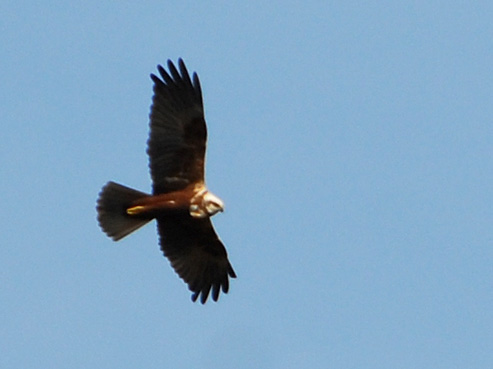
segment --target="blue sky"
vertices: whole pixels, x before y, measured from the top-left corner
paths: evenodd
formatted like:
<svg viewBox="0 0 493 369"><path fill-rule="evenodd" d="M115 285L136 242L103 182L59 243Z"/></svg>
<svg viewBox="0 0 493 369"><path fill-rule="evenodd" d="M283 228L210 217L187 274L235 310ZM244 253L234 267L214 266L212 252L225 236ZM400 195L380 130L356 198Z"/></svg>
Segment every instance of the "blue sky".
<svg viewBox="0 0 493 369"><path fill-rule="evenodd" d="M491 368L493 364L493 102L493 4L485 1L404 1L210 2L178 1L111 2L19 1L0 4L0 111L3 131L0 149L0 189L2 195L0 265L0 368ZM227 210L214 218L215 227L226 246L238 277L218 303L193 304L185 284L178 278L160 252L154 223L115 244L98 229L94 204L101 186L110 179L147 192L151 189L145 150L152 85L149 74L168 59L182 58L201 77L209 132L207 175L208 187L225 201Z"/></svg>

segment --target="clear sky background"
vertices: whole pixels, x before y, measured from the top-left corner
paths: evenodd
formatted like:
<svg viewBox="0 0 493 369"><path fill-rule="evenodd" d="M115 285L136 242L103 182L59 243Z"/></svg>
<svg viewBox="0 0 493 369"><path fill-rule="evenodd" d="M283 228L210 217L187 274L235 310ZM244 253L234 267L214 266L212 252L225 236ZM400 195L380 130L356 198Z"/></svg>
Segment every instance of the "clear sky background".
<svg viewBox="0 0 493 369"><path fill-rule="evenodd" d="M493 3L489 1L179 1L3 1L0 6L0 120L2 127L0 151L0 352L0 368L493 368ZM201 77L209 134L207 177L209 188L226 202L226 212L214 217L214 225L225 244L238 277L218 303L192 304L187 286L178 278L159 249L154 222L116 244L105 236L96 223L95 201L100 188L108 179L150 192L146 145L152 85L149 75L158 65L180 57Z"/></svg>

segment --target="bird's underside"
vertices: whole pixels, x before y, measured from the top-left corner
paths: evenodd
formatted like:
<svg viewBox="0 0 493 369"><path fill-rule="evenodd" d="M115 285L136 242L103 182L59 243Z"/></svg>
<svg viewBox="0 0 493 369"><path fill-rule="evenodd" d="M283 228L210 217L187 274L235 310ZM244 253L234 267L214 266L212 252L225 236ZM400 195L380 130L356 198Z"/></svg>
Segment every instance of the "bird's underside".
<svg viewBox="0 0 493 369"><path fill-rule="evenodd" d="M151 220L156 218L160 239L161 249L179 276L186 282L193 293L191 300L195 301L200 297L200 302L205 303L210 293L216 302L221 290L227 294L229 287L229 278L237 277L228 259L227 254L212 225L210 218L225 207L220 199L207 190L204 180L204 168L207 131L203 112L202 95L198 76L194 73L192 80L181 58L179 64L179 72L172 62L168 61L169 73L160 66L158 68L161 78L152 74L151 78L154 82L154 93L150 116L150 134L148 145L149 164L153 186L152 196L113 182L108 182L101 191L97 203L98 220L103 232L116 241L126 236Z"/></svg>
<svg viewBox="0 0 493 369"><path fill-rule="evenodd" d="M177 212L191 212L190 208L193 204L201 208L205 213L205 206L203 203L203 195L206 190L204 185L197 188L192 188L179 191L175 191L152 196L144 196L133 201L126 210L127 215L154 218L160 215L167 214L171 214Z"/></svg>

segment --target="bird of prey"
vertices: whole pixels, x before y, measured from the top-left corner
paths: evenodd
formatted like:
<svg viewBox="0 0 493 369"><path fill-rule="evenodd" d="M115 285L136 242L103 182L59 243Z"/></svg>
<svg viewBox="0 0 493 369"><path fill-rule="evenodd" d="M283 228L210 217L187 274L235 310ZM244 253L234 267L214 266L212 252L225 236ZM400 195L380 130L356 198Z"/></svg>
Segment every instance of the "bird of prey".
<svg viewBox="0 0 493 369"><path fill-rule="evenodd" d="M161 78L151 73L154 94L150 114L150 132L147 150L152 181L152 195L110 181L102 188L97 201L98 222L102 230L116 242L136 230L153 219L156 219L161 249L178 275L185 281L192 292L192 302L199 298L203 305L211 292L213 301L217 301L221 290L227 294L229 287L229 278L237 277L228 259L226 250L214 230L210 217L224 209L224 203L207 189L204 176L204 167L207 133L200 82L196 72L191 78L182 59L178 59L178 68L168 59L168 73L161 65L157 66Z"/></svg>

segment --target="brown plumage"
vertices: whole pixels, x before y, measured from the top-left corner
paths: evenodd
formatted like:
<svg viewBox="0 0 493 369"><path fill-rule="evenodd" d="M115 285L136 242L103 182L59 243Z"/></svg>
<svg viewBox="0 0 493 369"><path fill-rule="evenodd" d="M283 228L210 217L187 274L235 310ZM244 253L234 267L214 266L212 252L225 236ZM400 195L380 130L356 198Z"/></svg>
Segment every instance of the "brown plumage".
<svg viewBox="0 0 493 369"><path fill-rule="evenodd" d="M213 300L217 301L221 289L226 294L229 288L229 278L235 278L236 274L229 262L225 248L214 230L210 217L223 209L222 201L206 189L204 175L204 168L207 134L200 83L196 72L191 79L183 61L178 59L179 71L172 62L168 61L169 74L163 67L157 66L161 78L151 73L154 84L154 93L150 116L150 134L148 145L149 164L153 187L152 196L109 181L101 191L97 202L98 222L103 231L115 241L121 239L153 219L157 220L161 249L179 276L185 281L192 292L192 300L196 301L200 297L200 302L205 303L211 291Z"/></svg>

